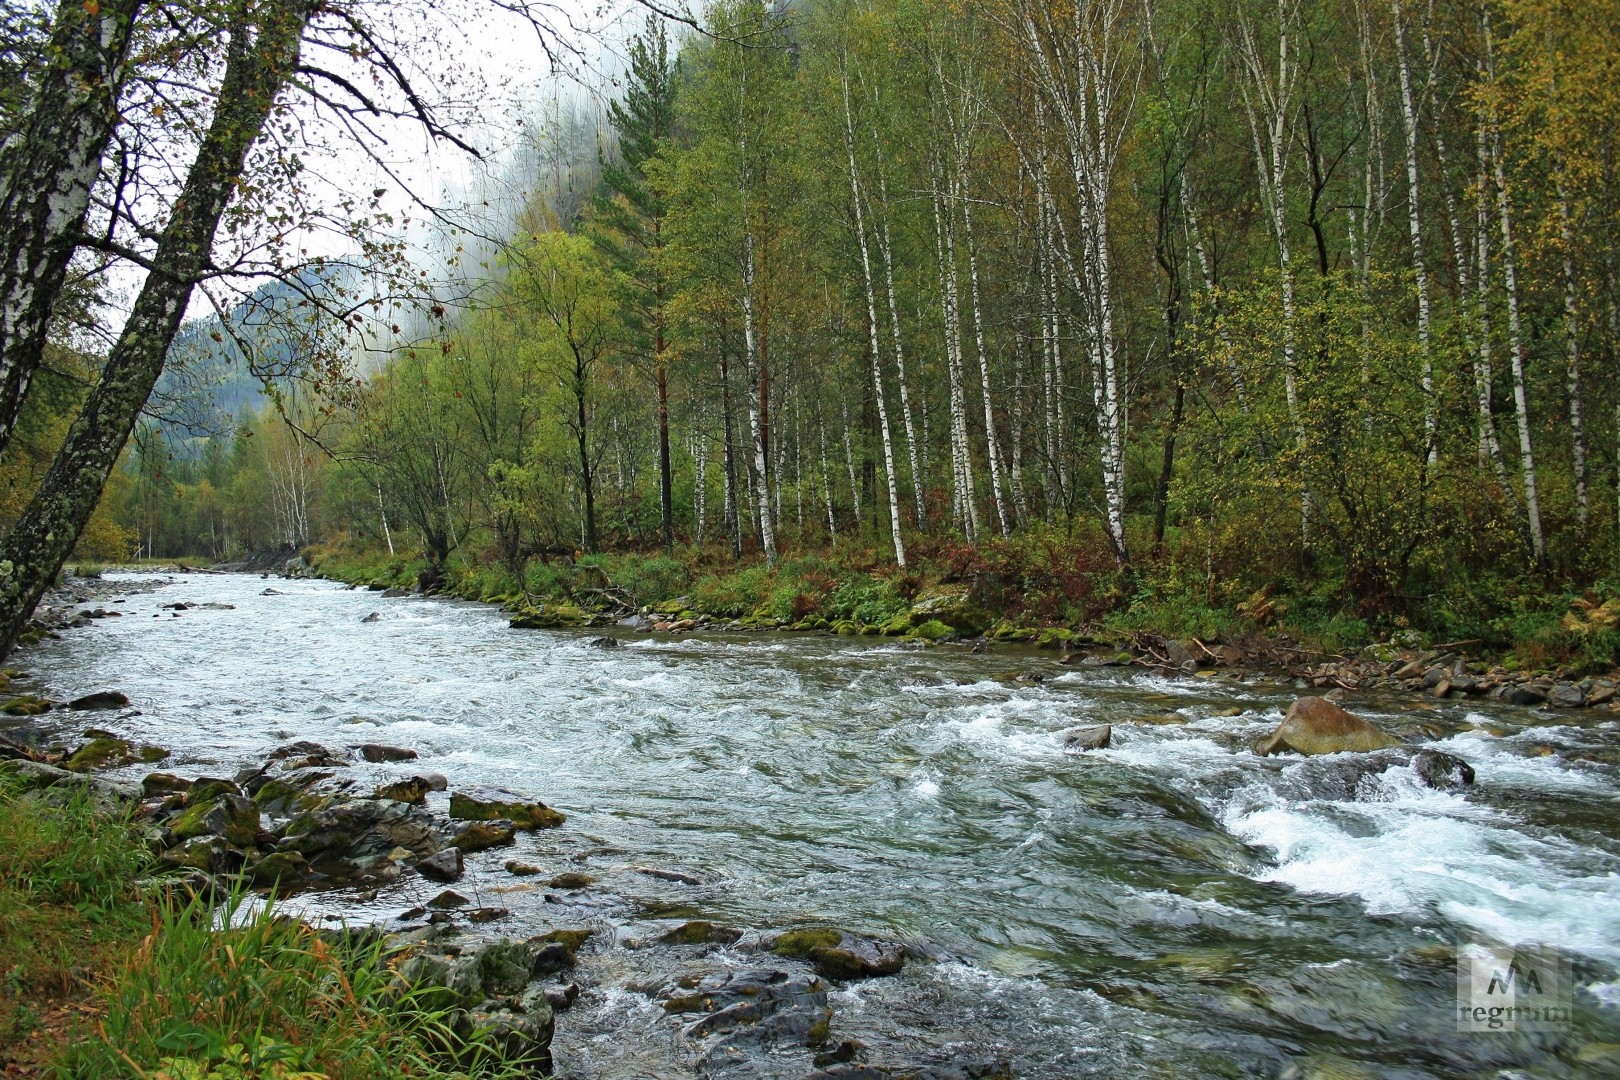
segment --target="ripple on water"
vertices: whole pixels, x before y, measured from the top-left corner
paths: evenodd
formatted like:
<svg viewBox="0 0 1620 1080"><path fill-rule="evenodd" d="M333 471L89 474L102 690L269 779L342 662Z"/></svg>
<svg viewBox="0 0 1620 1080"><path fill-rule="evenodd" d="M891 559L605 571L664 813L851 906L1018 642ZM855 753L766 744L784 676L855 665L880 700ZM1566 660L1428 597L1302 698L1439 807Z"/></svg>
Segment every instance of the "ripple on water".
<svg viewBox="0 0 1620 1080"><path fill-rule="evenodd" d="M1434 744L1473 763L1481 783L1465 797L1422 789L1404 768L1333 795L1319 773L1332 762L1256 758L1246 743L1275 724L1292 691L1123 671L1062 670L1044 685L1003 680L1052 667L1052 655L999 648L979 657L957 648L916 650L820 636L623 637L623 649L588 649L589 632L510 631L500 611L450 600L380 597L319 582L276 582L284 596L264 597L257 577L186 576L126 605L139 615L176 600L234 602L235 611L186 612L181 618L107 620L30 654L58 697L122 688L142 712L106 723L176 751L168 768L229 770L294 737L344 746L367 739L412 746L454 785L495 784L533 792L571 815L568 828L520 839L519 857L637 881L634 896L762 928L820 919L928 942L947 962L909 964L904 976L842 991L837 1029L903 1059L948 1037L1016 1062L1020 1077L1130 1076L1155 1063L1168 1075L1210 1075L1288 1057L1284 1046L1350 1054L1389 1073L1443 1052L1467 1064L1471 1051L1414 1022L1359 1042L1290 1016L1333 1015L1343 1000L1309 997L1324 965L1352 958L1364 968L1460 931L1553 942L1604 963L1620 962L1620 787L1611 768L1534 755L1536 746L1589 747L1613 736L1582 725L1531 727L1508 739L1468 730ZM646 995L607 987L561 1025L579 1076L665 1075L624 1037L660 1013ZM1087 723L1113 723L1113 746L1084 754L1064 752L1060 731ZM1445 1005L1445 981L1391 968L1411 1007ZM557 917L539 890L501 895L520 923ZM626 869L631 863L685 867L709 885L655 883ZM1448 723L1526 721L1524 714L1472 706L1447 712ZM1175 709L1187 722L1152 726L1132 719ZM474 883L510 884L474 857ZM1599 1019L1593 1036L1620 1043L1619 1025ZM1306 1003L1275 1000L1291 979Z"/></svg>

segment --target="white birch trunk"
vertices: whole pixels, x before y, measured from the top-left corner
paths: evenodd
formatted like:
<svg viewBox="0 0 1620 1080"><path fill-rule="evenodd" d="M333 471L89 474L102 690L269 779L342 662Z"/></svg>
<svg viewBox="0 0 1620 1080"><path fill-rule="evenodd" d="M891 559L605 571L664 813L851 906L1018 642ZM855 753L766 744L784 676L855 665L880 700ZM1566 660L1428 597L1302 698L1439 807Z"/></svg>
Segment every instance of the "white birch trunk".
<svg viewBox="0 0 1620 1080"><path fill-rule="evenodd" d="M853 120L846 72L843 79L843 98L847 157L856 231L861 260L875 401L878 411L890 516L891 534L897 566L903 569L907 566L901 526L898 486L887 406L880 365L880 347L875 290L866 234L861 191L855 151Z"/></svg>
<svg viewBox="0 0 1620 1080"><path fill-rule="evenodd" d="M1511 209L1502 154L1500 130L1492 124L1490 153L1501 236L1503 277L1508 311L1509 345L1523 477L1524 508L1534 561L1539 565L1545 560L1545 543L1539 509L1537 476L1533 452L1525 376L1526 362L1519 294ZM1495 78L1491 22L1489 12L1485 10L1481 17L1484 36L1488 78L1494 84Z"/></svg>

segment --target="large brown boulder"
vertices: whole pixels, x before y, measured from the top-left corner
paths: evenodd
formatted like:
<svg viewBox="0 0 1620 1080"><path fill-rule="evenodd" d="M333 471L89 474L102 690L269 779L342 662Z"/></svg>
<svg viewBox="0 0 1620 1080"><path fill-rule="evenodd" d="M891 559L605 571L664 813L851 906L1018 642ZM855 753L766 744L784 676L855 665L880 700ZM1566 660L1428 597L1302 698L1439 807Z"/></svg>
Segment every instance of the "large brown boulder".
<svg viewBox="0 0 1620 1080"><path fill-rule="evenodd" d="M1307 755L1314 755L1344 752L1369 752L1401 745L1400 740L1321 697L1302 697L1293 704L1276 730L1255 744L1254 750L1262 755L1291 751Z"/></svg>

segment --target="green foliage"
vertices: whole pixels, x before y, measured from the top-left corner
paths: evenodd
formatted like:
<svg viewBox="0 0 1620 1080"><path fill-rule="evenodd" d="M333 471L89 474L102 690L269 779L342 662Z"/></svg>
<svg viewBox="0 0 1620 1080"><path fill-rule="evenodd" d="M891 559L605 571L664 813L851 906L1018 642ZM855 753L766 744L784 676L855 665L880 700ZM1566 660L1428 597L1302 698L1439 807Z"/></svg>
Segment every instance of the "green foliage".
<svg viewBox="0 0 1620 1080"><path fill-rule="evenodd" d="M910 599L897 595L892 579L857 574L844 580L831 590L823 607L825 617L836 620L847 619L863 625L880 625L910 608Z"/></svg>
<svg viewBox="0 0 1620 1080"><path fill-rule="evenodd" d="M122 817L109 817L85 797L45 802L8 780L0 782L0 1043L11 1043L32 1029L43 1002L92 986L94 1025L64 1032L62 1043L41 1048L55 1075L76 1080L149 1077L188 1080L386 1080L406 1075L429 1080L510 1080L529 1075L524 1062L503 1060L495 1046L474 1039L470 1045L450 1034L447 1014L428 1007L424 995L398 985L379 940L324 933L266 907L249 912L246 893L234 895L220 911L176 889L143 895L135 885L152 860L135 829Z"/></svg>

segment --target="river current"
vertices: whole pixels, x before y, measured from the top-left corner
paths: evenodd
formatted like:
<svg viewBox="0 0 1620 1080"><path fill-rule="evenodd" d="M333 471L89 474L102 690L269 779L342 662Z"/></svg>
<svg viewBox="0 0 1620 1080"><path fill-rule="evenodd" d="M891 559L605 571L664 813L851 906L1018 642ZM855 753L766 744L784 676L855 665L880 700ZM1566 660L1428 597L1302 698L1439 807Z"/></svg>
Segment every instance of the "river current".
<svg viewBox="0 0 1620 1080"><path fill-rule="evenodd" d="M582 955L580 1002L557 1019L558 1075L583 1079L694 1076L677 1029L647 992L683 962L668 949L636 948L675 919L700 917L760 931L822 921L909 944L902 974L837 989L832 1038L860 1040L871 1060L901 1064L1003 1062L1018 1076L1587 1076L1620 1073L1620 715L1602 710L1552 716L1476 702L1352 698L1347 707L1396 733L1469 761L1479 782L1463 794L1425 789L1405 767L1359 780L1340 759L1257 758L1247 743L1272 729L1298 691L1269 679L1169 678L1129 669L1069 669L1036 650L908 647L883 640L783 634L645 635L617 629L623 648L590 648L588 632L514 630L489 606L245 575L182 575L116 606L126 613L18 656L57 698L117 688L140 712L95 722L174 751L166 770L228 775L294 738L340 747L379 741L420 751L409 766L355 766L382 776L435 770L457 785L496 784L537 796L568 814L568 824L472 859L461 890L513 910L502 934L586 924L601 931ZM1458 1032L1455 948L1482 938L1556 946L1574 964L1575 1021L1569 1032ZM411 876L372 899L338 891L294 900L311 919L383 920L438 890ZM507 857L596 876L598 885L566 895L501 870ZM1066 754L1061 731L1083 723L1113 723L1112 747ZM736 966L760 965L753 933L737 947ZM177 600L233 607L161 610Z"/></svg>

